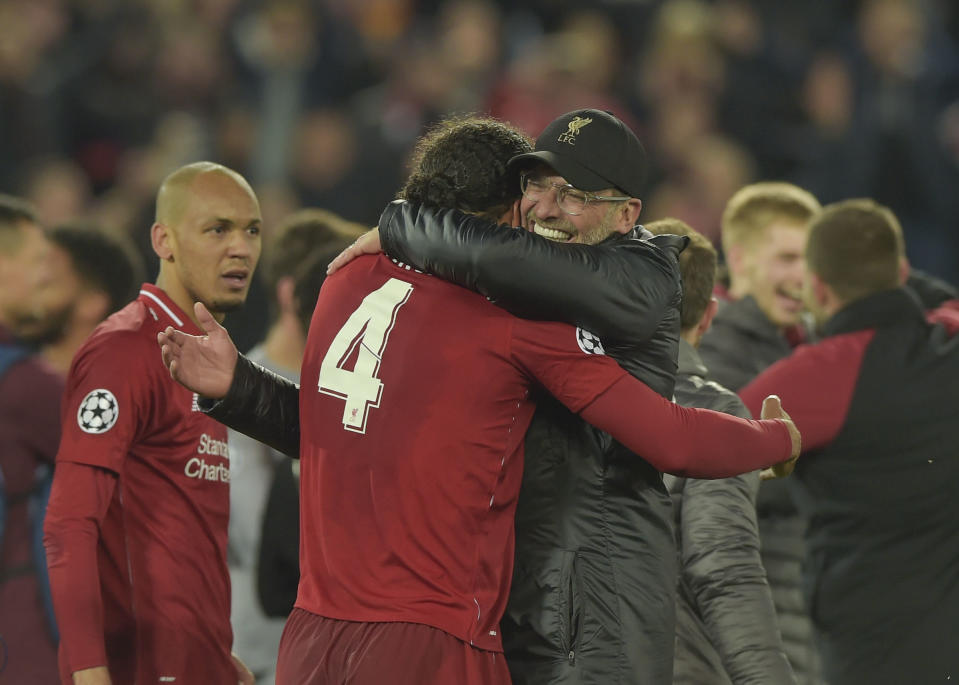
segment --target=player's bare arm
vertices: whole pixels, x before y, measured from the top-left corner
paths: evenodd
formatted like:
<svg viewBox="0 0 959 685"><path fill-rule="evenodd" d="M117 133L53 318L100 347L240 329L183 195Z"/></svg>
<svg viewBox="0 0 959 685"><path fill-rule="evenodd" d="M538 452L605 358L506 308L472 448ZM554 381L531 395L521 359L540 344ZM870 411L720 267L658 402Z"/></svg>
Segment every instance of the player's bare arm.
<svg viewBox="0 0 959 685"><path fill-rule="evenodd" d="M226 395L232 382L238 356L238 352L225 328L218 323L202 303L197 302L194 306L196 318L207 335L194 336L169 327L157 335L163 361L174 380L202 396L218 400Z"/></svg>

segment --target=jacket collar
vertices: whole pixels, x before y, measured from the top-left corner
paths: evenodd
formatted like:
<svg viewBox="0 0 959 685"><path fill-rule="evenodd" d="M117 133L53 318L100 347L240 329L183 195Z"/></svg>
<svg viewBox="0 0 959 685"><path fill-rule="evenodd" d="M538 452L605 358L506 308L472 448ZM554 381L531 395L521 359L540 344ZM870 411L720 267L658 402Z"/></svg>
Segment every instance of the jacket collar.
<svg viewBox="0 0 959 685"><path fill-rule="evenodd" d="M678 375L685 376L697 376L705 379L709 372L697 350L689 343L684 339L680 337L678 351Z"/></svg>
<svg viewBox="0 0 959 685"><path fill-rule="evenodd" d="M855 301L846 306L826 321L823 327L823 336L829 336L888 325L912 318L920 322L924 320L923 310L916 295L901 287L871 295Z"/></svg>

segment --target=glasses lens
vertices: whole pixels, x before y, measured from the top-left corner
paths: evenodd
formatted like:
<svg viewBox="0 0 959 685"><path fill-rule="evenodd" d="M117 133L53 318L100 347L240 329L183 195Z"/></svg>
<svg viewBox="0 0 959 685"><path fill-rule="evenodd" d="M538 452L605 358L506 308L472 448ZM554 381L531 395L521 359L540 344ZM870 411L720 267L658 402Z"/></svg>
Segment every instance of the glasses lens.
<svg viewBox="0 0 959 685"><path fill-rule="evenodd" d="M560 208L568 214L573 215L581 214L585 209L587 202L587 197L585 193L579 190L568 187L563 187L559 189L557 202Z"/></svg>
<svg viewBox="0 0 959 685"><path fill-rule="evenodd" d="M521 191L531 200L539 199L548 188L548 184L542 177L531 174L523 174L521 177Z"/></svg>

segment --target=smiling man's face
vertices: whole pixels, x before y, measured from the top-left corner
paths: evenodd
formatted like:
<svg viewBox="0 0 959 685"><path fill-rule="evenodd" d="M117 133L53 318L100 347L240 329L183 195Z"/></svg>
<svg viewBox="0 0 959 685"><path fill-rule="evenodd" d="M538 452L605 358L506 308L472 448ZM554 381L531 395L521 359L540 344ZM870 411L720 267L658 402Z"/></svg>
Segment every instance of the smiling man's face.
<svg viewBox="0 0 959 685"><path fill-rule="evenodd" d="M777 221L764 228L763 238L748 249L745 262L745 269L749 284L748 293L755 298L759 307L771 322L780 327L798 324L803 307L802 295L804 276L804 251L808 233L806 226L786 221Z"/></svg>
<svg viewBox="0 0 959 685"><path fill-rule="evenodd" d="M614 233L627 233L632 227L632 222L625 217L622 203L596 202L588 202L580 215L571 215L563 211L558 204L558 187L569 184L566 179L558 175L550 167L537 167L534 171L541 175L550 188L536 200L531 200L525 194L521 200L520 210L527 223L528 230L548 239L558 242L589 244L598 244ZM611 188L592 193L599 196L622 196L621 191ZM637 204L639 200L629 200Z"/></svg>

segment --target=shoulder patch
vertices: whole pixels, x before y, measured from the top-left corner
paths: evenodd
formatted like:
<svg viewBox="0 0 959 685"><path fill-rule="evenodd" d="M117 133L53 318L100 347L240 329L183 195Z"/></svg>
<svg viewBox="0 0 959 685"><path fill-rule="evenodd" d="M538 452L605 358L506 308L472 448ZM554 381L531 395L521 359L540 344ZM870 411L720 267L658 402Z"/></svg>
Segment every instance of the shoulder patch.
<svg viewBox="0 0 959 685"><path fill-rule="evenodd" d="M108 389L96 389L87 394L80 403L77 415L78 426L85 432L93 434L101 434L111 429L116 423L119 411L118 403L115 397Z"/></svg>
<svg viewBox="0 0 959 685"><path fill-rule="evenodd" d="M581 350L587 354L595 354L604 355L605 351L599 337L587 330L580 328L576 328L576 336L577 342Z"/></svg>

